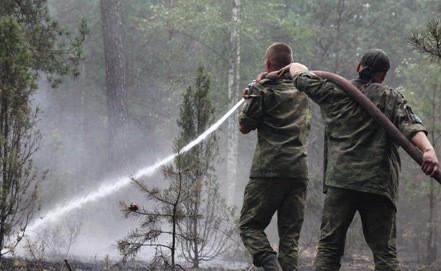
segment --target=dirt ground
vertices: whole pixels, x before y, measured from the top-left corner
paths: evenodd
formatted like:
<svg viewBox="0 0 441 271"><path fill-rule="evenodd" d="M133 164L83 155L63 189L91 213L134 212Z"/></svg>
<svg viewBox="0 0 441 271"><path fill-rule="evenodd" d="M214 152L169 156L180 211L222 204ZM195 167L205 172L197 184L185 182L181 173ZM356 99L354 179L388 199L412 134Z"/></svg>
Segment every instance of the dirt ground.
<svg viewBox="0 0 441 271"><path fill-rule="evenodd" d="M0 268L0 270L11 271L88 271L145 271L149 270L145 264L140 263L133 265L112 264L111 266L106 266L102 263L91 263L75 262L69 263L70 269L63 263L57 262L59 263L41 262L35 263L29 262L18 264L17 261L11 261L7 260ZM372 264L368 262L343 262L342 265L341 271L364 271L373 270ZM250 271L260 271L262 270L252 266L240 269L228 269L221 267L200 268L198 269L184 267L175 269L177 271ZM441 271L441 265L431 266L426 266L421 264L411 263L404 263L402 266L402 271ZM311 265L304 265L300 267L299 271L308 271L312 270ZM156 269L159 271L163 271L165 270Z"/></svg>
<svg viewBox="0 0 441 271"><path fill-rule="evenodd" d="M44 261L30 261L14 259L2 259L1 271L144 271L151 270L146 267L147 263L139 261L131 261L125 264L119 263L90 262L72 261L67 262L63 261L50 262ZM342 262L342 266L341 271L366 271L375 269L370 259L361 257L359 258L344 259ZM401 260L401 265L402 271L441 271L441 261L429 266L420 263L408 262ZM178 271L261 271L261 269L251 266L233 269L219 266L215 267L194 269L195 268L181 267L174 270ZM313 258L303 259L300 264L299 271L311 271L311 269ZM154 269L160 271L166 271L162 269ZM226 264L226 266L231 266L230 264Z"/></svg>

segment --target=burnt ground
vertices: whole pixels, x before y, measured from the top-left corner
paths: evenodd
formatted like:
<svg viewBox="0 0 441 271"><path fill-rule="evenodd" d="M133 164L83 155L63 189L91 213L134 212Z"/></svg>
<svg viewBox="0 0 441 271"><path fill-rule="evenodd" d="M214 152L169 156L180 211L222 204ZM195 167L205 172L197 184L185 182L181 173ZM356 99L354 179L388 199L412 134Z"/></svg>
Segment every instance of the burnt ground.
<svg viewBox="0 0 441 271"><path fill-rule="evenodd" d="M130 261L125 264L112 262L84 262L76 260L67 262L63 261L50 262L48 261L30 261L6 258L7 259L2 259L0 270L11 271L97 271L140 271L155 270L162 271L170 269L160 268L154 269L148 268L148 263L140 261ZM362 257L349 259L345 258L342 262L342 266L341 271L356 271L373 270L373 265L371 260ZM438 262L429 266L420 263L412 262L406 262L406 260L401 259L401 265L402 271L441 271L441 261ZM259 271L261 270L251 266L233 269L220 266L219 267L201 268L196 269L187 267L183 267L175 269L177 271ZM300 271L310 271L313 258L306 258L300 264ZM69 265L70 269L66 266Z"/></svg>

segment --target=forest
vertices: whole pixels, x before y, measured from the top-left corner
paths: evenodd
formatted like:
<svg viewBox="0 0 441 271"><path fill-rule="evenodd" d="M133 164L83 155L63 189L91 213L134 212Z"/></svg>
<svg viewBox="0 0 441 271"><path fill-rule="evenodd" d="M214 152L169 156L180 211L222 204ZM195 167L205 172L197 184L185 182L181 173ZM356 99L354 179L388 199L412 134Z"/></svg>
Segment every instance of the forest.
<svg viewBox="0 0 441 271"><path fill-rule="evenodd" d="M381 48L389 55L392 64L384 83L403 94L428 131L428 137L441 159L441 4L438 0L275 0L271 1L255 0L1 0L0 5L0 232L0 270L256 270L238 235L237 225L256 143L256 132L240 135L237 124L243 90L264 69L265 49L274 42L288 43L293 50L294 61L305 64L312 70L332 72L348 79L357 77L356 68L362 54L370 48ZM441 185L423 173L417 163L402 150L397 219L397 237L398 255L402 270L441 270ZM311 103L313 113L308 148L309 181L305 217L300 238L300 270L311 270L320 233L321 212L323 205L323 126L318 105ZM342 270L374 270L374 264L357 215L348 232ZM274 217L266 232L272 243L277 246L277 228Z"/></svg>

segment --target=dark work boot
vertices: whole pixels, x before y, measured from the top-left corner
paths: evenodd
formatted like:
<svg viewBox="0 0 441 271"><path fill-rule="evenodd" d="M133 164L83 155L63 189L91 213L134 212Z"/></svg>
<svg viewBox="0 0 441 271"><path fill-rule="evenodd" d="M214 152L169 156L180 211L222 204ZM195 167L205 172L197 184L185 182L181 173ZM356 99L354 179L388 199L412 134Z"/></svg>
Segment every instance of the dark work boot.
<svg viewBox="0 0 441 271"><path fill-rule="evenodd" d="M276 255L273 254L266 257L266 258L262 260L262 264L261 268L266 271L283 271L279 263Z"/></svg>

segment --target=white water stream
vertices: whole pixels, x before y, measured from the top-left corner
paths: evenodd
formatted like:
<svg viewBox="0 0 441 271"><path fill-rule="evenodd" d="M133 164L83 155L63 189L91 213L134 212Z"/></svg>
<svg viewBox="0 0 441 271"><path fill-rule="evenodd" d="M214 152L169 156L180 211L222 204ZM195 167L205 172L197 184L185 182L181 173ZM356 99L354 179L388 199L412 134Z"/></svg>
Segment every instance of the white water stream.
<svg viewBox="0 0 441 271"><path fill-rule="evenodd" d="M56 222L64 215L75 209L82 208L85 204L93 202L110 195L131 183L131 176L127 176L114 180L104 181L101 186L94 191L87 194L76 197L66 203L54 208L47 213L31 223L25 231L32 232L38 231L40 227L46 224ZM242 99L224 115L220 119L194 140L185 146L180 151L181 154L191 149L205 139L213 132L218 129L223 122L245 101ZM133 176L133 178L137 179L141 177L149 176L162 166L172 161L177 155L173 154L156 163L153 165L138 170Z"/></svg>

